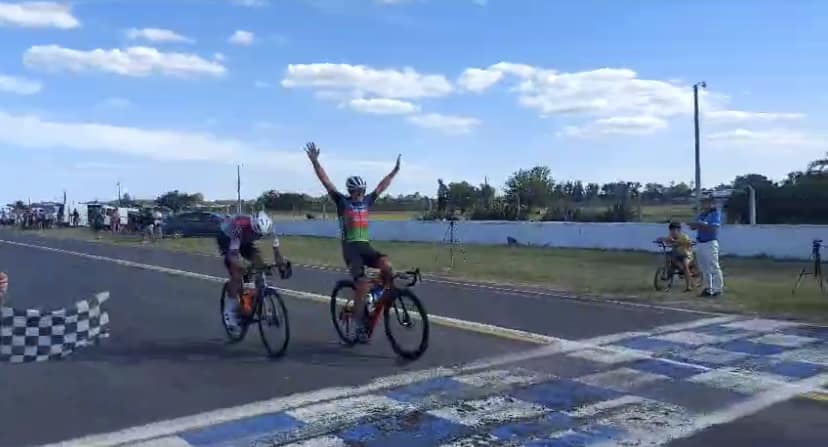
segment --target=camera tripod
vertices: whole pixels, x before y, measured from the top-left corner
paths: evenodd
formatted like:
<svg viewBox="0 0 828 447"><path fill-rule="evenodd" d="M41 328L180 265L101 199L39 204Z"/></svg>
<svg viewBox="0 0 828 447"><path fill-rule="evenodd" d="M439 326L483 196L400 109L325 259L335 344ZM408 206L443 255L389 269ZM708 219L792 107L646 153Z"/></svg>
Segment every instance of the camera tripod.
<svg viewBox="0 0 828 447"><path fill-rule="evenodd" d="M823 277L822 270L821 249L823 241L820 239L815 239L812 243L812 248L811 259L813 262L813 272L808 272L808 268L806 267L801 270L793 289L792 294L795 294L801 283L804 276L813 275L818 284L821 292L825 293L826 289L825 285L825 281Z"/></svg>
<svg viewBox="0 0 828 447"><path fill-rule="evenodd" d="M442 241L443 244L449 244L449 252L450 268L454 268L455 264L456 250L458 250L462 256L464 261L466 261L466 253L458 236L456 230L456 220L450 220Z"/></svg>

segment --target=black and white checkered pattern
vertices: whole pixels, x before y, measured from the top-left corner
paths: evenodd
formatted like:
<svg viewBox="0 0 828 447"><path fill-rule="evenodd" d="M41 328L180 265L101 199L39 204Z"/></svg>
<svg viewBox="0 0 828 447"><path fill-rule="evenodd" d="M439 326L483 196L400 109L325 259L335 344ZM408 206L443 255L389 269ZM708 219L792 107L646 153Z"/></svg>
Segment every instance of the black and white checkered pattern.
<svg viewBox="0 0 828 447"><path fill-rule="evenodd" d="M45 313L37 309L20 310L8 307L0 308L0 362L20 363L44 361L63 358L71 354L75 349L93 344L107 336L107 328L109 321L108 313L102 310L101 306L109 297L109 292L103 292L90 299L77 302L75 306Z"/></svg>

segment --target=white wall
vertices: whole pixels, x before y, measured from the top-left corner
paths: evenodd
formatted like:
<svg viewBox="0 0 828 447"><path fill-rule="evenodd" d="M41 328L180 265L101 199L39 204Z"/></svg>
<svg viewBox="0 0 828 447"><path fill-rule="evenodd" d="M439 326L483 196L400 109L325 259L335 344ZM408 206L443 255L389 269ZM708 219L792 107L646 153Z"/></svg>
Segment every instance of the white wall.
<svg viewBox="0 0 828 447"><path fill-rule="evenodd" d="M507 237L514 237L519 243L536 246L654 251L658 249L651 241L667 233L667 224L631 223L603 223L464 221L457 223L455 233L458 241L464 244L506 245ZM725 225L720 232L720 250L723 255L750 256L766 255L777 258L807 259L810 255L812 239L825 239L828 243L828 226L812 225ZM372 240L426 242L440 242L448 238L448 222L416 221L373 221L370 228ZM277 232L281 235L293 235L327 237L339 237L337 220L281 220L276 222Z"/></svg>

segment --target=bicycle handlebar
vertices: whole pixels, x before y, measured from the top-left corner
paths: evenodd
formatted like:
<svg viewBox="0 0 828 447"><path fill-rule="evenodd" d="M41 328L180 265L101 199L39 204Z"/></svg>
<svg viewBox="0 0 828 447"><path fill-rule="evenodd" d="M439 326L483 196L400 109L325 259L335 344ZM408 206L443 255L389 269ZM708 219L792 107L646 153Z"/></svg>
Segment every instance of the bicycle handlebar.
<svg viewBox="0 0 828 447"><path fill-rule="evenodd" d="M409 280L410 282L404 287L412 287L422 280L420 269L416 267L416 269L403 272L395 273L393 278L398 279Z"/></svg>

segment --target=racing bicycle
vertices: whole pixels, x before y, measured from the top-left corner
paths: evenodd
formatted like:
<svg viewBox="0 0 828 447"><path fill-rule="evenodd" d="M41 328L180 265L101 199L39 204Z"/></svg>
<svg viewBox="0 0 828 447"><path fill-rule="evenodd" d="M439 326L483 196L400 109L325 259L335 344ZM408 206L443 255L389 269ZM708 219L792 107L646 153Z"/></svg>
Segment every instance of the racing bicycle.
<svg viewBox="0 0 828 447"><path fill-rule="evenodd" d="M653 286L656 291L670 291L677 276L680 280L684 280L684 273L673 263L670 251L671 246L661 241L654 241L661 249L663 257L663 264L656 269L653 280ZM690 264L691 281L690 282L692 288L698 288L701 284L701 275L694 259Z"/></svg>
<svg viewBox="0 0 828 447"><path fill-rule="evenodd" d="M386 335L395 353L405 359L414 360L420 357L427 350L429 339L429 323L426 309L420 300L411 289L421 280L420 270L416 269L400 273L394 273L389 281L376 274L368 275L371 285L368 297L364 300L367 307L365 314L368 339L372 336L381 314L383 318ZM340 338L346 345L351 346L357 343L356 325L353 320L355 283L351 280L340 280L336 284L331 295L330 308L333 323ZM411 349L404 348L392 330L392 326L398 326L407 331L421 330L418 343ZM403 287L395 284L396 280L409 281Z"/></svg>
<svg viewBox="0 0 828 447"><path fill-rule="evenodd" d="M245 337L251 324L258 324L260 337L270 357L280 357L285 353L290 337L290 329L286 307L281 296L276 288L268 283L267 276L273 276L274 265L266 264L258 267L250 265L243 274L244 287L243 295L250 292L252 301L246 311L244 302L240 303L240 312L239 325L235 327L228 326L223 318L229 282L225 282L222 289L220 309L223 325L229 340L234 343L242 341ZM289 262L281 274L282 280L290 277L293 270ZM251 276L253 288L249 288Z"/></svg>

